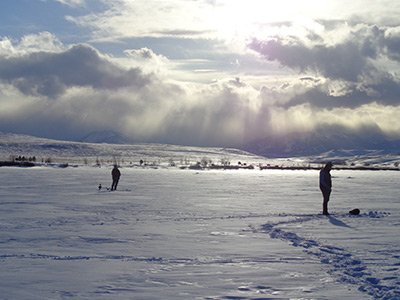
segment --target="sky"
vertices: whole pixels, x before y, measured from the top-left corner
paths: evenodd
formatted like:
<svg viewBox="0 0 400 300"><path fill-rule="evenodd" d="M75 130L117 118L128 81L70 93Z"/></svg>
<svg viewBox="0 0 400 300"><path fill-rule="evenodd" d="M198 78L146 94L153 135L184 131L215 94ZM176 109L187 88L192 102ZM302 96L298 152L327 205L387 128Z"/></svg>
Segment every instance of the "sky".
<svg viewBox="0 0 400 300"><path fill-rule="evenodd" d="M57 139L78 140L93 132L113 131L133 142L150 142L189 145L239 147L257 141L266 141L270 138L307 135L313 133L343 130L357 135L370 131L392 139L400 139L400 22L400 2L393 0L370 1L318 0L167 0L2 0L0 6L0 131L29 134Z"/></svg>

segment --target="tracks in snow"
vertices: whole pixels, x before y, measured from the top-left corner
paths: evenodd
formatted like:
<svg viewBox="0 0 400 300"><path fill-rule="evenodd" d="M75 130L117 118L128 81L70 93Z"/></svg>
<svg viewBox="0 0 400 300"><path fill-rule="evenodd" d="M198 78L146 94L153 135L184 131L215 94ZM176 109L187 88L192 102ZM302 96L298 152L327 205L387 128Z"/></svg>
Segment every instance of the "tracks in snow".
<svg viewBox="0 0 400 300"><path fill-rule="evenodd" d="M368 294L375 299L396 300L400 299L400 288L398 279L388 281L386 284L385 280L395 278L385 278L381 279L368 269L367 263L362 260L345 248L327 245L317 240L303 237L292 231L286 230L279 228L283 225L294 224L299 224L324 218L326 216L310 216L300 216L274 223L267 223L261 226L261 231L267 233L271 238L286 241L292 246L303 248L304 252L311 256L316 258L323 264L329 267L329 273L335 276L339 282L356 285L360 291ZM388 216L388 212L367 212L356 218L382 218ZM339 226L343 226L341 221L334 218L335 222L340 222ZM392 266L394 271L398 271L398 267ZM348 217L348 215L341 215L341 217Z"/></svg>

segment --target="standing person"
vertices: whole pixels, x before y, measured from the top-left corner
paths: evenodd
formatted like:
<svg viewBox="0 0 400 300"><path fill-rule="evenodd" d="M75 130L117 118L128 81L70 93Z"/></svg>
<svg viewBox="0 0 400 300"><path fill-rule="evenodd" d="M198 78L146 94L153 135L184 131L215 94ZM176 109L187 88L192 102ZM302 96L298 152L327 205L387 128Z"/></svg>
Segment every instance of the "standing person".
<svg viewBox="0 0 400 300"><path fill-rule="evenodd" d="M117 166L118 165L114 165L114 167L111 173L112 175L112 182L111 191L113 191L117 189L117 187L121 174Z"/></svg>
<svg viewBox="0 0 400 300"><path fill-rule="evenodd" d="M332 168L332 163L328 162L322 170L321 168L319 179L320 185L320 189L322 193L323 197L323 214L325 215L329 215L328 210L328 204L330 197L332 186L331 176L330 172Z"/></svg>

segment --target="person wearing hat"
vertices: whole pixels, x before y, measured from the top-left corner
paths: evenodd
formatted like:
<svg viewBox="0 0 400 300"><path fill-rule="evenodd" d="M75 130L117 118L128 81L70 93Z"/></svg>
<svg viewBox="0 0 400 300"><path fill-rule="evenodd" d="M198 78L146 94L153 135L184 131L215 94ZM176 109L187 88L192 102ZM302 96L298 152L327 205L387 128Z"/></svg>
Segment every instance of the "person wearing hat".
<svg viewBox="0 0 400 300"><path fill-rule="evenodd" d="M329 215L328 210L328 203L329 201L332 188L332 184L330 171L331 171L333 165L332 162L328 162L323 169L321 169L319 178L320 188L321 191L323 196L323 214L325 215Z"/></svg>

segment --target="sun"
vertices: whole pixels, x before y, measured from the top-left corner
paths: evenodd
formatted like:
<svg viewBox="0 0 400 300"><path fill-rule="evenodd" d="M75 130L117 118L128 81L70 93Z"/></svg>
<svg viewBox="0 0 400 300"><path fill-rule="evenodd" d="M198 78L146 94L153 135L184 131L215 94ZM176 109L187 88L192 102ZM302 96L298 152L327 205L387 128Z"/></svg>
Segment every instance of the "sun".
<svg viewBox="0 0 400 300"><path fill-rule="evenodd" d="M221 37L237 37L256 36L262 34L267 34L271 24L287 24L299 22L299 20L314 19L321 15L329 6L326 5L331 1L311 0L304 0L302 1L294 0L221 0L219 1L214 1L214 12L211 17L212 26ZM324 5L320 4L324 1Z"/></svg>

